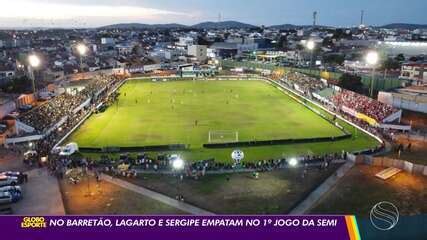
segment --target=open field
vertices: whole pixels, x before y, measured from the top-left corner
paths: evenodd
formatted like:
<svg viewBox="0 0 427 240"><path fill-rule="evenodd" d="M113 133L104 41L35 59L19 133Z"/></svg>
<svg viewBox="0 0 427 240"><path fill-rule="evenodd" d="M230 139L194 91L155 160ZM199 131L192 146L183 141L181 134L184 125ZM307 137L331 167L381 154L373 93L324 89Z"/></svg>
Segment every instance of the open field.
<svg viewBox="0 0 427 240"><path fill-rule="evenodd" d="M427 142L422 141L410 140L406 137L403 135L401 135L396 137L395 141L395 145L393 151L387 154L386 156L391 158L403 160L411 162L417 164L427 165ZM403 144L401 145L404 146L404 149L399 156L397 149L397 148L399 144ZM407 148L410 143L411 145L411 149L407 149Z"/></svg>
<svg viewBox="0 0 427 240"><path fill-rule="evenodd" d="M330 166L327 170L320 170L316 168L309 169L304 177L302 177L303 168L282 169L270 172L261 172L258 179L254 178L251 173L244 173L207 175L197 180L186 178L177 185L177 177L172 175L150 174L140 174L137 179L124 179L126 180L160 193L173 197L178 193L184 196L186 202L217 214L284 214L289 212L298 202L302 200L328 177L335 172L340 165L335 164Z"/></svg>
<svg viewBox="0 0 427 240"><path fill-rule="evenodd" d="M324 197L311 211L312 214L347 214L351 215L355 214L364 217L368 217L371 209L377 202L386 201L393 203L398 208L401 215L410 215L427 214L427 208L427 176L412 175L404 172L400 173L390 179L385 181L375 177L377 173L385 168L362 165L357 165L344 177L340 181L337 186L324 196Z"/></svg>
<svg viewBox="0 0 427 240"><path fill-rule="evenodd" d="M104 181L98 182L92 177L88 185L87 179L84 179L77 185L69 183L65 180L60 181L60 186L63 198L65 210L67 214L78 215L84 214L82 215L129 214L186 214L179 210L149 198L119 187L113 184Z"/></svg>
<svg viewBox="0 0 427 240"><path fill-rule="evenodd" d="M237 132L239 141L310 138L340 136L345 134L333 125L280 91L276 87L261 81L194 81L150 82L139 80L132 80L124 85L120 90L120 96L118 102L109 107L104 113L93 115L72 135L70 140L78 143L80 147L99 147L116 146L121 147L146 146L172 144L190 144L190 149L179 153L189 160L200 160L214 157L217 161L231 161L230 156L231 149L206 149L201 146L209 142L209 131L226 131L233 133L223 139L218 139L224 141L235 141L235 132ZM374 139L358 131L353 138L328 142L283 145L241 148L246 154L248 161L306 154L319 154L333 152L362 150L373 147L377 144ZM350 133L355 133L352 126L340 122ZM89 154L92 158L98 155Z"/></svg>

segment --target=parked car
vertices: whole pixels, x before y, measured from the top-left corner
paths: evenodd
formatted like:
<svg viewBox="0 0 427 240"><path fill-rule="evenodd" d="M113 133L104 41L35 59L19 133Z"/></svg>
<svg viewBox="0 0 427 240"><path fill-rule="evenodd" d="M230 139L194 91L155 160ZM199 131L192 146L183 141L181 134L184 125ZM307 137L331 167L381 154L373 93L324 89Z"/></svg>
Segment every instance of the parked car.
<svg viewBox="0 0 427 240"><path fill-rule="evenodd" d="M0 205L8 204L13 203L13 198L11 193L9 192L0 192Z"/></svg>
<svg viewBox="0 0 427 240"><path fill-rule="evenodd" d="M11 194L12 198L12 202L18 202L21 198L22 200L22 192L20 187L18 186L5 186L0 188L0 193L2 193L6 192Z"/></svg>
<svg viewBox="0 0 427 240"><path fill-rule="evenodd" d="M11 177L4 175L0 175L0 187L9 186L14 186L19 184L18 178L16 177Z"/></svg>
<svg viewBox="0 0 427 240"><path fill-rule="evenodd" d="M10 177L14 177L17 178L18 182L18 184L22 184L22 183L26 182L27 176L27 174L21 172L11 171L8 171L0 173L0 177L2 175Z"/></svg>
<svg viewBox="0 0 427 240"><path fill-rule="evenodd" d="M3 186L5 187L0 187L0 192L18 192L22 193L21 187L19 186Z"/></svg>
<svg viewBox="0 0 427 240"><path fill-rule="evenodd" d="M13 209L10 207L3 207L5 208L0 208L0 215L12 215L13 213Z"/></svg>

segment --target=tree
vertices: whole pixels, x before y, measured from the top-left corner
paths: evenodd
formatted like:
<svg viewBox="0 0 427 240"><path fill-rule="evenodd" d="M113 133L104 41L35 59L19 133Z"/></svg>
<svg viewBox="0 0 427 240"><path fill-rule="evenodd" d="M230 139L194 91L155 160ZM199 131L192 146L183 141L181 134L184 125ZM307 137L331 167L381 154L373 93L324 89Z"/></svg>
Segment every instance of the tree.
<svg viewBox="0 0 427 240"><path fill-rule="evenodd" d="M31 90L31 82L29 78L25 76L21 76L23 77L17 77L8 82L4 85L1 88L3 92L8 93L22 93Z"/></svg>
<svg viewBox="0 0 427 240"><path fill-rule="evenodd" d="M322 46L326 47L330 47L334 45L334 44L331 37L325 37L322 43Z"/></svg>
<svg viewBox="0 0 427 240"><path fill-rule="evenodd" d="M333 65L342 65L345 59L344 55L340 54L328 54L330 55L326 55L323 57L323 61L328 64Z"/></svg>
<svg viewBox="0 0 427 240"><path fill-rule="evenodd" d="M401 62L405 61L405 58L403 54L401 53L399 54L395 57L395 59L396 61Z"/></svg>
<svg viewBox="0 0 427 240"><path fill-rule="evenodd" d="M361 80L361 77L359 76L347 73L345 73L340 77L339 81L338 86L342 88L356 92L361 93L363 92L363 84Z"/></svg>
<svg viewBox="0 0 427 240"><path fill-rule="evenodd" d="M211 44L206 38L202 37L199 36L197 39L197 44L200 45L209 45Z"/></svg>
<svg viewBox="0 0 427 240"><path fill-rule="evenodd" d="M139 56L143 54L143 50L141 46L142 45L137 44L133 46L131 52L133 55L137 55Z"/></svg>
<svg viewBox="0 0 427 240"><path fill-rule="evenodd" d="M276 48L280 50L285 50L287 49L288 39L287 41L287 36L282 36L284 35L280 36L279 40L278 40Z"/></svg>
<svg viewBox="0 0 427 240"><path fill-rule="evenodd" d="M395 59L389 58L385 60L382 66L383 69L388 69L386 70L393 69L400 69L401 67L401 66L400 62Z"/></svg>
<svg viewBox="0 0 427 240"><path fill-rule="evenodd" d="M420 56L413 56L409 58L409 61L413 62L422 61L424 60L424 57Z"/></svg>

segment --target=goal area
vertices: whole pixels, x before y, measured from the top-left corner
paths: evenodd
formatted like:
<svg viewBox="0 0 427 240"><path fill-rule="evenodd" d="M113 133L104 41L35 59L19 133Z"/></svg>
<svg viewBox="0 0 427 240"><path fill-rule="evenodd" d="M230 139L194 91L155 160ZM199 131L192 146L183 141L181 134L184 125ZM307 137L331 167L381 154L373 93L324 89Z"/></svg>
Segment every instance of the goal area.
<svg viewBox="0 0 427 240"><path fill-rule="evenodd" d="M218 131L209 131L208 142L211 143L225 143L238 142L239 140L239 138L238 131L233 131L222 130Z"/></svg>

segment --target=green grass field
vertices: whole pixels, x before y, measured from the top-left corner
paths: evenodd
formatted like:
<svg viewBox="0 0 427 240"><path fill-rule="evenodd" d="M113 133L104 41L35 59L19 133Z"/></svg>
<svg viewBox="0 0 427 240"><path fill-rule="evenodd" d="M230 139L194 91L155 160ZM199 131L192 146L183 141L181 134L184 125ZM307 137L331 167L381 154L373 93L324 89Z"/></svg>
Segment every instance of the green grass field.
<svg viewBox="0 0 427 240"><path fill-rule="evenodd" d="M181 152L188 160L198 160L214 157L219 161L231 161L230 156L231 149L203 149L202 144L208 143L210 131L227 131L233 134L225 135L223 141L235 140L234 132L238 132L239 141L340 136L343 132L302 105L283 93L274 86L262 81L184 81L152 82L140 80L134 80L128 82L120 88L120 96L117 104L113 104L104 113L92 115L69 139L78 143L80 147L94 147L117 146L122 147L173 144L187 144L191 146L189 151ZM375 140L360 132L355 138L327 143L294 144L279 146L274 146L243 148L247 156L246 160L257 160L284 156L304 154L315 154L345 150L350 151L365 149L376 145ZM352 126L341 123L352 133Z"/></svg>

